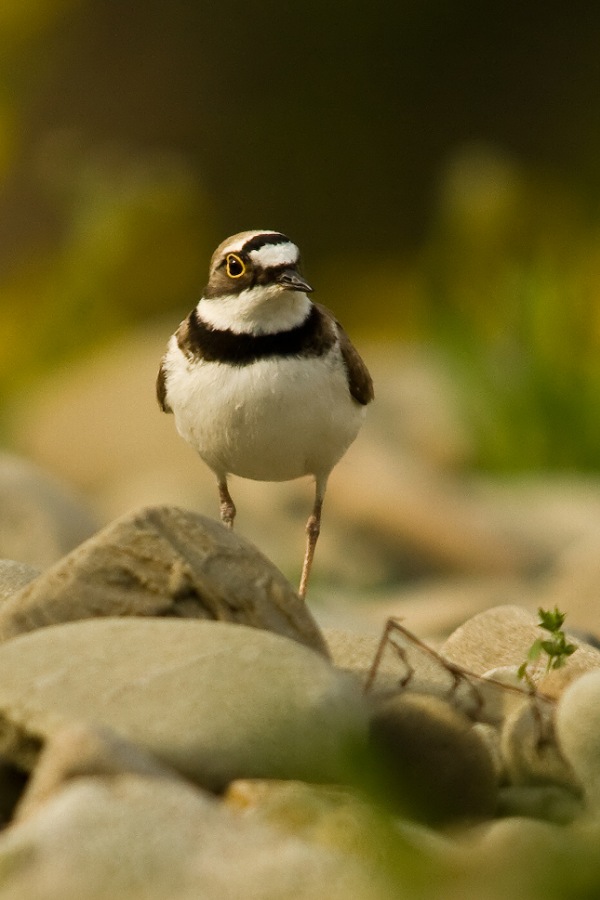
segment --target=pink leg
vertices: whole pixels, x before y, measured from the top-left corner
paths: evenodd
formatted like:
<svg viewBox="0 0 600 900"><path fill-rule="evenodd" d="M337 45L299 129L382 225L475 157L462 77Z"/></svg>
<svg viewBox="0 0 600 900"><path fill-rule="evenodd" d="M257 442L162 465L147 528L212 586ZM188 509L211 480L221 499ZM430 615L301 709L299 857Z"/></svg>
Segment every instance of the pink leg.
<svg viewBox="0 0 600 900"><path fill-rule="evenodd" d="M312 512L307 522L306 526L307 540L302 572L299 589L299 594L302 599L306 598L307 587L317 541L320 533L320 526L323 501L325 490L325 484L322 484L317 480L315 499Z"/></svg>
<svg viewBox="0 0 600 900"><path fill-rule="evenodd" d="M226 479L218 480L218 485L220 504L220 516L221 520L226 527L232 529L233 527L236 511L235 505L230 495L228 488Z"/></svg>

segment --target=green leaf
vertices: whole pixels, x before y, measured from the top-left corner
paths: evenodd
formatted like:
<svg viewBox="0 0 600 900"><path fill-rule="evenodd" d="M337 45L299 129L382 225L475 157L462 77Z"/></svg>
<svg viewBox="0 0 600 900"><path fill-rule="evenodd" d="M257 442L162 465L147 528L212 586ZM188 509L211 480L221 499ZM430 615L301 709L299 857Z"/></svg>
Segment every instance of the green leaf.
<svg viewBox="0 0 600 900"><path fill-rule="evenodd" d="M559 643L553 640L542 640L541 643L542 650L550 657L554 657L562 655L562 649Z"/></svg>
<svg viewBox="0 0 600 900"><path fill-rule="evenodd" d="M551 669L558 669L562 667L566 664L566 658L561 655L550 659L548 663L548 671Z"/></svg>
<svg viewBox="0 0 600 900"><path fill-rule="evenodd" d="M539 626L551 633L556 633L560 631L565 620L566 614L559 611L557 607L555 607L554 611L544 610L541 606L538 610L539 620Z"/></svg>
<svg viewBox="0 0 600 900"><path fill-rule="evenodd" d="M526 660L519 668L517 673L519 678L526 680L532 690L535 690L528 667L530 663L538 663L543 652L546 656L545 667L546 672L563 667L566 663L568 657L575 652L577 646L568 642L565 634L562 629L566 615L555 606L553 611L538 608L539 621L538 625L549 633L549 637L545 639L541 637L535 640L529 649Z"/></svg>
<svg viewBox="0 0 600 900"><path fill-rule="evenodd" d="M529 649L527 654L527 658L530 662L534 662L538 660L543 650L543 642L541 638L534 641Z"/></svg>

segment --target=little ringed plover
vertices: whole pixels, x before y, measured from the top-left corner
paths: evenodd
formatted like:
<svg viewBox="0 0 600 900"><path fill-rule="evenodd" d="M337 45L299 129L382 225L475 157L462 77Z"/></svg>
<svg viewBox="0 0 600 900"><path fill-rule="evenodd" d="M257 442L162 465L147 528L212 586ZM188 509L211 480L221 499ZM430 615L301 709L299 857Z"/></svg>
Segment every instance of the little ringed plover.
<svg viewBox="0 0 600 900"><path fill-rule="evenodd" d="M157 377L157 397L163 411L173 413L177 429L216 475L220 500L221 521L231 529L236 511L226 481L230 474L261 481L284 481L311 474L315 481L315 502L306 526L307 538L299 595L305 596L320 525L323 500L330 472L357 436L369 402L373 399L372 380L363 361L332 312L307 297L313 290L299 272L300 253L297 246L285 235L275 231L247 231L232 236L219 245L211 259L208 283L199 302L171 337Z"/></svg>

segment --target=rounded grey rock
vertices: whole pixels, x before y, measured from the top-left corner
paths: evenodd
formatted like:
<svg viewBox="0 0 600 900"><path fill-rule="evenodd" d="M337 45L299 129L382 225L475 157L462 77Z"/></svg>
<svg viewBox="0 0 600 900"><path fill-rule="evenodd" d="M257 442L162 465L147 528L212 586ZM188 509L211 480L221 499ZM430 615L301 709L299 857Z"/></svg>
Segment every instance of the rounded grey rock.
<svg viewBox="0 0 600 900"><path fill-rule="evenodd" d="M473 616L456 629L441 647L440 652L447 660L478 675L482 675L498 668L518 666L524 661L533 642L546 634L539 626L537 617L521 607L505 605L492 608ZM577 646L576 652L569 657L565 665L546 674L543 667L531 672L533 681L541 692L552 697L558 697L569 682L577 679L586 671L600 668L600 651L578 640L568 633L567 638Z"/></svg>
<svg viewBox="0 0 600 900"><path fill-rule="evenodd" d="M326 644L306 605L277 568L249 542L212 519L175 507L146 507L118 519L96 534L0 607L0 641L48 625L100 616L149 616L214 619L254 626L288 636L327 655Z"/></svg>
<svg viewBox="0 0 600 900"><path fill-rule="evenodd" d="M567 788L554 784L536 784L532 785L509 785L502 787L499 793L498 814L503 817L513 816L526 817L532 819L538 819L565 825L570 823L580 816L583 810L583 805L580 797Z"/></svg>
<svg viewBox="0 0 600 900"><path fill-rule="evenodd" d="M510 712L504 721L501 733L501 749L506 766L509 783L515 785L559 785L576 794L580 788L576 775L562 753L556 737L554 723L554 710L552 705L528 698Z"/></svg>
<svg viewBox="0 0 600 900"><path fill-rule="evenodd" d="M494 812L498 787L494 762L486 745L474 730L470 721L465 715L435 696L401 694L377 704L371 723L371 735L373 746L381 755L390 786L390 792L403 811L431 824L436 824L454 819L470 819L489 816Z"/></svg>
<svg viewBox="0 0 600 900"><path fill-rule="evenodd" d="M584 789L586 800L596 816L600 813L600 671L594 671L583 676L571 684L565 691L558 704L555 717L555 729L562 752L570 763Z"/></svg>
<svg viewBox="0 0 600 900"><path fill-rule="evenodd" d="M361 694L353 680L334 669L322 656L296 642L262 630L224 623L135 618L101 618L40 629L0 645L0 754L25 769L33 769L43 743L65 725L82 720L109 727L118 734L141 745L176 770L211 789L221 789L236 777L298 778L306 780L344 780L349 755L366 743L367 717Z"/></svg>
<svg viewBox="0 0 600 900"><path fill-rule="evenodd" d="M22 589L40 574L39 570L27 564L12 560L4 559L0 559L0 602L5 600Z"/></svg>
<svg viewBox="0 0 600 900"><path fill-rule="evenodd" d="M93 534L97 527L97 523L85 504L69 487L29 462L11 454L0 454L0 558L12 559L42 569L51 565Z"/></svg>
<svg viewBox="0 0 600 900"><path fill-rule="evenodd" d="M266 900L345 900L354 896L366 900L392 900L397 894L369 862L302 839L265 823L249 821L188 784L127 774L117 778L81 777L73 780L31 816L0 833L0 900L196 900L238 900L242 898Z"/></svg>
<svg viewBox="0 0 600 900"><path fill-rule="evenodd" d="M69 782L86 776L116 778L129 774L139 775L146 778L180 780L180 776L172 769L160 763L158 759L138 745L119 736L105 727L82 722L76 722L50 735L31 775L15 812L14 820L23 820L30 817L46 804L50 797L60 792Z"/></svg>

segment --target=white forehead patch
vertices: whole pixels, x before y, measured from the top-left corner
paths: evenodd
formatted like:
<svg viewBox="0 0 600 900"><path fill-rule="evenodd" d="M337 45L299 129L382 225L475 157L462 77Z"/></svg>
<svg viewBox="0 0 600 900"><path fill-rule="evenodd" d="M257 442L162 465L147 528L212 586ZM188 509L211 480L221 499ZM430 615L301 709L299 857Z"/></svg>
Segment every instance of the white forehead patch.
<svg viewBox="0 0 600 900"><path fill-rule="evenodd" d="M297 246L291 242L287 242L279 244L266 244L256 250L252 250L249 254L250 258L254 264L264 269L275 266L295 266L299 258L299 251Z"/></svg>

